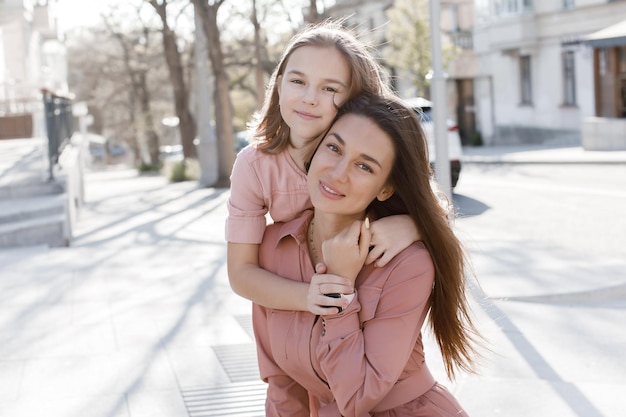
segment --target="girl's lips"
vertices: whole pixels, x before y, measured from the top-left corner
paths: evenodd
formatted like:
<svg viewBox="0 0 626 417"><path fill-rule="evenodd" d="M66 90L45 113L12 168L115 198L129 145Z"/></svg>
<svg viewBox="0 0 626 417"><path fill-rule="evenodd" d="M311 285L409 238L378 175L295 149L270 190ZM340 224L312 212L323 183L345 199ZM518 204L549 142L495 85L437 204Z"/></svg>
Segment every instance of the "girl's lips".
<svg viewBox="0 0 626 417"><path fill-rule="evenodd" d="M315 115L307 112L296 111L296 114L300 116L302 118L310 120L319 118Z"/></svg>
<svg viewBox="0 0 626 417"><path fill-rule="evenodd" d="M322 194L327 197L333 199L339 199L345 196L345 195L336 190L326 183L322 181L320 181L319 186L319 188Z"/></svg>

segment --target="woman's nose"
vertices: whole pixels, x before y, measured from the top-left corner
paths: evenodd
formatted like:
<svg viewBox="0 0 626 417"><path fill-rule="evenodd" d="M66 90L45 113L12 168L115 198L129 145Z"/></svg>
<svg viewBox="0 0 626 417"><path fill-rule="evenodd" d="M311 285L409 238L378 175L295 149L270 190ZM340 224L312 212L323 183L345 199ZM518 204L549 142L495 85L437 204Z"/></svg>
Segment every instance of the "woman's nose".
<svg viewBox="0 0 626 417"><path fill-rule="evenodd" d="M344 182L347 180L348 174L348 164L345 159L341 159L343 160L338 161L332 169L331 172L333 179L334 179L340 182Z"/></svg>

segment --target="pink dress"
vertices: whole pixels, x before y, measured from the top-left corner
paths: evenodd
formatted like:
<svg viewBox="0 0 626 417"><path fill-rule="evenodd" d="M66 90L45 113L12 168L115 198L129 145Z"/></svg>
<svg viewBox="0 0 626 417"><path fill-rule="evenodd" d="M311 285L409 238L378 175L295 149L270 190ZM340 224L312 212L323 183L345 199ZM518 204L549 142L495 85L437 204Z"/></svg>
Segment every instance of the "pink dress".
<svg viewBox="0 0 626 417"><path fill-rule="evenodd" d="M226 238L227 242L257 244L261 242L266 225L266 215L268 211L272 220L276 222L284 222L290 220L307 209L312 207L306 182L306 175L295 163L287 151L274 155L267 154L260 151L253 145L249 145L238 154L231 175L231 194L227 204L229 215L226 221Z"/></svg>
<svg viewBox="0 0 626 417"><path fill-rule="evenodd" d="M299 417L319 416L350 417L467 416L453 396L433 379L425 363L421 332L428 310L428 302L434 279L434 268L429 254L421 242L416 242L402 252L383 268L365 266L356 280L356 297L342 313L321 318L310 313L279 310L253 305L253 319L261 377L268 383L266 416ZM308 254L306 233L313 211L307 211L302 216L287 223L268 226L259 251L261 267L289 279L308 282L313 274L313 267Z"/></svg>

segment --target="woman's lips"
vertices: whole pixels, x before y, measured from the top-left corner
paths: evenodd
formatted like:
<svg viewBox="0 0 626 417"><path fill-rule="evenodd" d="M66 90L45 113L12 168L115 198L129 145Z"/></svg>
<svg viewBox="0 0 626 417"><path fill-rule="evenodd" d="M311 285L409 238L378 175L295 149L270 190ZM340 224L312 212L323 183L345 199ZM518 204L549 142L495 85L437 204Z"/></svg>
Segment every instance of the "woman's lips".
<svg viewBox="0 0 626 417"><path fill-rule="evenodd" d="M320 181L320 183L319 188L322 194L327 197L333 199L339 199L345 196L341 193L332 187L327 183L322 181Z"/></svg>

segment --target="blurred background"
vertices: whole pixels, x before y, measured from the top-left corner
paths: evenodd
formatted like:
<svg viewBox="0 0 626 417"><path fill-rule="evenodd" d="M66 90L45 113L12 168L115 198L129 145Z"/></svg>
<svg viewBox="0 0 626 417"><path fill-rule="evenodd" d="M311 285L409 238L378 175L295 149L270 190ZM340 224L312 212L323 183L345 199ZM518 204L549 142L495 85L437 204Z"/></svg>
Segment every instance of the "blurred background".
<svg viewBox="0 0 626 417"><path fill-rule="evenodd" d="M165 158L199 160L200 170L212 165L215 172L200 181L207 184L226 184L236 152L245 144L246 124L262 104L265 85L288 39L304 25L330 18L340 18L374 49L399 96L431 98L430 83L432 78L429 0L354 1L350 0L143 0L90 2L77 0L5 0L0 3L0 139L46 137L45 100L65 100L73 115L66 137L78 130L89 140L90 158L97 163L126 163L151 171ZM550 0L541 2L525 0L441 0L439 30L446 86L445 110L464 146L541 143L554 142L583 145L587 149L625 149L626 123L626 2L601 0Z"/></svg>
<svg viewBox="0 0 626 417"><path fill-rule="evenodd" d="M396 92L422 113L427 138L434 136L433 119L445 111L456 231L470 252L476 276L469 288L481 328L492 348L478 373L447 382L433 341L426 339L433 371L474 416L623 417L626 406L626 232L626 0L10 0L0 0L0 416L119 417L225 416L264 416L264 385L258 378L249 304L231 291L227 276L224 222L230 173L237 151L247 144L246 125L263 102L265 86L289 38L307 24L331 18L340 19L372 47ZM439 37L442 71L433 63L432 33ZM437 5L439 18L431 20L432 7Z"/></svg>

